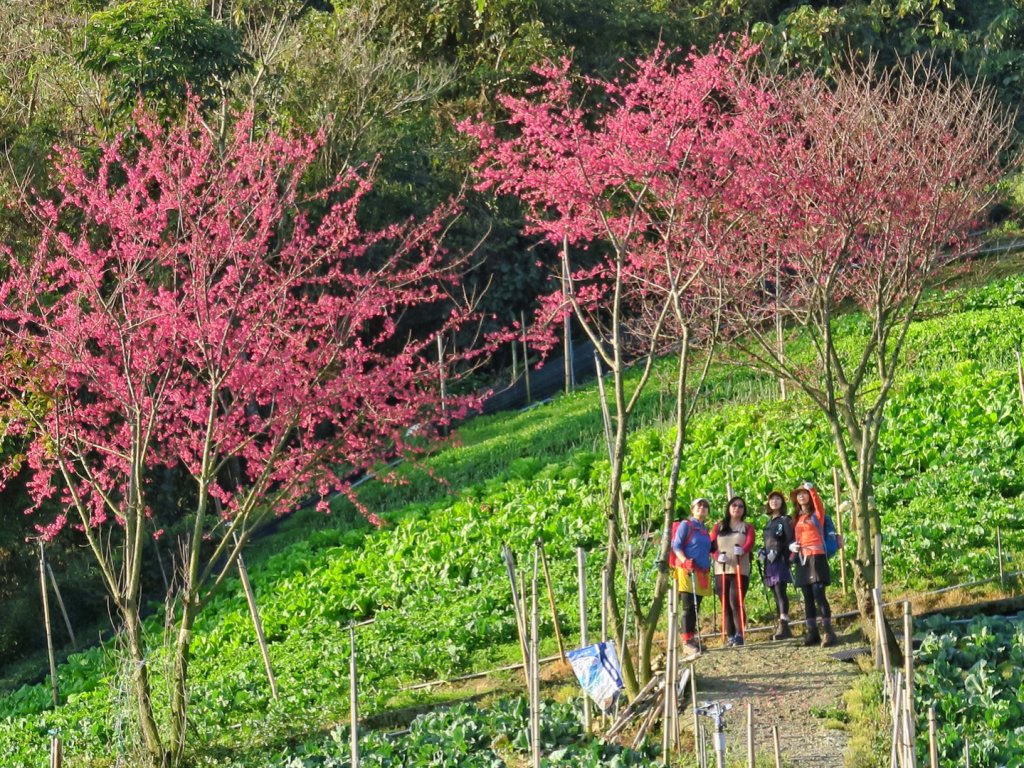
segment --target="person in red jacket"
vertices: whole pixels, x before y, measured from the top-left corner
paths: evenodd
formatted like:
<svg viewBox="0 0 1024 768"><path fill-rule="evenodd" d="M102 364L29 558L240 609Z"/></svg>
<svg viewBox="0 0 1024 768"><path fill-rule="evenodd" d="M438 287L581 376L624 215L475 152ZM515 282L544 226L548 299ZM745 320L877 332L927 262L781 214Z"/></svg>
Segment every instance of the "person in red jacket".
<svg viewBox="0 0 1024 768"><path fill-rule="evenodd" d="M728 646L742 646L744 642L745 606L745 597L749 584L751 560L750 555L755 542L755 530L753 526L745 522L746 506L744 499L737 496L730 499L724 519L715 525L711 533L712 550L715 554L715 586L721 593L724 617L723 624Z"/></svg>
<svg viewBox="0 0 1024 768"><path fill-rule="evenodd" d="M790 547L794 584L802 590L807 631L803 645L809 646L820 642L824 648L836 644L836 636L832 627L830 606L826 594L826 587L830 584L831 578L824 540L825 532L825 515L824 506L813 483L805 482L801 487L793 490L789 496L795 507L794 540ZM819 636L816 621L820 613L822 632Z"/></svg>

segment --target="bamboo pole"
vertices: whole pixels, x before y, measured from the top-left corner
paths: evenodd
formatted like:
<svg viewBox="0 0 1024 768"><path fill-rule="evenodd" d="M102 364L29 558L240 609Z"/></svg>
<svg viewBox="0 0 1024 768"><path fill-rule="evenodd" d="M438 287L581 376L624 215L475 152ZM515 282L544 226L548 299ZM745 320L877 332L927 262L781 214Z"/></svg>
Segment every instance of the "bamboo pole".
<svg viewBox="0 0 1024 768"><path fill-rule="evenodd" d="M542 539L538 538L536 544L540 556L550 609L556 637L559 654L563 663L567 663L564 645L558 617L555 599L544 547Z"/></svg>
<svg viewBox="0 0 1024 768"><path fill-rule="evenodd" d="M890 711L892 724L891 737L890 768L906 768L902 761L904 755L901 742L900 692L902 671L896 671L894 681L886 680L891 686L892 694L890 702Z"/></svg>
<svg viewBox="0 0 1024 768"><path fill-rule="evenodd" d="M59 694L54 645L46 579L46 564L44 544L41 540L39 546L40 555L39 564L40 582L44 620L44 624L47 646L51 680L51 691L54 707L59 706Z"/></svg>
<svg viewBox="0 0 1024 768"><path fill-rule="evenodd" d="M444 344L441 333L436 338L437 353L438 359L438 367L440 402L441 414L443 419L446 412L447 386L444 359Z"/></svg>
<svg viewBox="0 0 1024 768"><path fill-rule="evenodd" d="M521 603L520 596L520 589L517 583L516 573L513 553L507 545L502 544L502 553L511 587L512 599L517 631L523 663L524 676L529 687L529 656L527 646L527 635L525 623L524 608Z"/></svg>
<svg viewBox="0 0 1024 768"><path fill-rule="evenodd" d="M911 601L907 600L904 604L903 624L904 634L904 672L906 691L906 725L910 764L913 768L917 768L917 764L915 744L916 740L916 721L914 715L914 667L913 644L913 618Z"/></svg>
<svg viewBox="0 0 1024 768"><path fill-rule="evenodd" d="M841 488L838 468L833 467L833 481L835 513L838 534L845 544L844 533L843 518L841 510ZM844 594L848 594L846 556L845 553L845 546L839 550L840 572L842 589Z"/></svg>
<svg viewBox="0 0 1024 768"><path fill-rule="evenodd" d="M577 547L578 588L580 625L580 647L587 647L588 641L587 606L586 551L581 547ZM583 702L583 721L584 731L589 735L591 726L591 710L589 697L584 693Z"/></svg>
<svg viewBox="0 0 1024 768"><path fill-rule="evenodd" d="M73 647L77 647L77 642L58 584L51 566L46 561L46 570L55 596Z"/></svg>
<svg viewBox="0 0 1024 768"><path fill-rule="evenodd" d="M356 652L356 638L354 626L350 625L350 663L349 667L350 677L350 734L351 764L352 768L359 768L360 759L359 752L358 721L357 661Z"/></svg>
<svg viewBox="0 0 1024 768"><path fill-rule="evenodd" d="M51 736L50 749L50 768L62 768L62 743L60 737L56 735Z"/></svg>
<svg viewBox="0 0 1024 768"><path fill-rule="evenodd" d="M522 333L523 365L524 379L526 394L527 404L532 403L531 384L530 379L527 334L527 328L525 320L525 313L521 311L520 314Z"/></svg>
<svg viewBox="0 0 1024 768"><path fill-rule="evenodd" d="M534 555L533 573L531 583L531 636L530 659L531 680L530 693L531 705L530 709L531 727L531 744L532 768L540 768L540 723L539 668L537 661L539 654L539 612L538 589L538 555L536 549Z"/></svg>
<svg viewBox="0 0 1024 768"><path fill-rule="evenodd" d="M886 681L886 687L891 690L891 682L892 670L888 644L886 641L886 628L880 589L876 588L872 590L875 607L876 625L881 659Z"/></svg>
<svg viewBox="0 0 1024 768"><path fill-rule="evenodd" d="M1024 408L1024 362L1022 358L1020 350L1015 350L1015 354L1017 363L1017 369L1019 393L1022 405Z"/></svg>
<svg viewBox="0 0 1024 768"><path fill-rule="evenodd" d="M746 709L747 711L746 737L747 735L747 768L755 768L754 722L753 703L748 701Z"/></svg>
<svg viewBox="0 0 1024 768"><path fill-rule="evenodd" d="M573 362L573 347L571 322L572 316L570 312L566 312L563 324L564 352L564 361L565 393L569 394L574 388ZM571 275L569 267L568 236L563 235L563 257L562 264L563 270L562 279L563 295L567 301L572 297L572 288Z"/></svg>
<svg viewBox="0 0 1024 768"><path fill-rule="evenodd" d="M265 634L254 593L242 555L239 553L237 560L237 565L241 581L256 634L263 662L270 686L273 699L277 700L279 696L278 688L272 666Z"/></svg>
<svg viewBox="0 0 1024 768"><path fill-rule="evenodd" d="M513 339L511 343L512 365L512 369L510 386L514 386L518 378L518 340ZM514 314L513 316L513 322L514 320Z"/></svg>
<svg viewBox="0 0 1024 768"><path fill-rule="evenodd" d="M928 713L929 743L929 764L930 768L939 768L938 761L937 738L937 731L936 714L935 705L930 705Z"/></svg>
<svg viewBox="0 0 1024 768"><path fill-rule="evenodd" d="M1004 568L1003 548L1001 542L1001 529L997 528L996 534L997 542L998 569L1001 592L1005 594L1006 590L1006 584Z"/></svg>
<svg viewBox="0 0 1024 768"><path fill-rule="evenodd" d="M775 768L782 768L782 763L780 739L778 725L772 725L772 733L774 750Z"/></svg>

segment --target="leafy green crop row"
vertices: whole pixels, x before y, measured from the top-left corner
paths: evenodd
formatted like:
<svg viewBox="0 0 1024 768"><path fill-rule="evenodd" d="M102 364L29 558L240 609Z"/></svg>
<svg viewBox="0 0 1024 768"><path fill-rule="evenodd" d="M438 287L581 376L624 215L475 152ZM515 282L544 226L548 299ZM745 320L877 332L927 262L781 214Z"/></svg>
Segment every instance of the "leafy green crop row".
<svg viewBox="0 0 1024 768"><path fill-rule="evenodd" d="M928 755L927 708L934 705L936 709L938 751L942 768L964 765L965 751L970 748L970 765L979 768L1019 765L1024 745L1024 612L1012 618L981 616L964 625L958 625L941 616L926 620L921 627L924 633L919 650L915 654L915 701L918 723L918 755Z"/></svg>
<svg viewBox="0 0 1024 768"><path fill-rule="evenodd" d="M407 683L483 669L517 659L518 652L508 583L499 555L507 542L529 569L533 541L545 540L563 632L571 645L578 631L574 548L588 548L591 628L596 627L603 527L602 503L608 466L602 452L599 408L591 388L530 412L479 419L460 429L461 442L429 460L430 473L402 469L403 486L365 485L362 499L387 522L376 532L345 502L327 517L301 512L247 554L282 698L271 699L239 583L229 583L204 612L194 632L190 720L196 735L195 762L214 765L218 755L244 747L260 754L288 755L292 745L328 731L347 716L348 622L373 617L376 623L358 629L361 710L369 716L419 699L400 688ZM935 304L956 312L915 324L911 340L912 368L893 395L887 414L876 489L885 522L886 583L920 590L995 571L994 528L1000 527L1007 552L1023 549L1024 417L1017 396L1011 350L1019 343L1024 311L1017 301L1024 279L1016 278ZM737 390L729 367L714 369L704 407L692 424L680 497L710 496L720 517L728 482L756 508L772 487L791 488L805 477L827 487L835 461L831 440L822 420L799 398L748 402L761 380L749 376ZM0 697L0 765L41 765L51 729L63 734L67 755L78 764L104 764L130 741L132 705L127 693L113 687L120 654L112 646L76 655L58 673L67 704L51 709L48 686L31 686ZM641 591L653 585L652 521L659 518L671 433L658 426L662 404L655 392L644 403L644 419L651 425L634 437L623 489L630 509ZM157 685L166 685L160 614L146 625L154 649L149 667ZM763 590L753 590L747 612L758 623L772 615ZM554 650L550 618L544 616L545 654Z"/></svg>

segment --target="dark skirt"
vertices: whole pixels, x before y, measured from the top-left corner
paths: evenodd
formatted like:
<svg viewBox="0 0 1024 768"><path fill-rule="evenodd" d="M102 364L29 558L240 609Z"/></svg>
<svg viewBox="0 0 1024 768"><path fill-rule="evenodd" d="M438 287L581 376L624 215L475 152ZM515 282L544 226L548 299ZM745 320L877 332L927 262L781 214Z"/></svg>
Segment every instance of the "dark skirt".
<svg viewBox="0 0 1024 768"><path fill-rule="evenodd" d="M808 586L815 583L826 585L831 584L831 576L827 556L821 554L805 557L798 556L792 561L794 582L797 587Z"/></svg>
<svg viewBox="0 0 1024 768"><path fill-rule="evenodd" d="M792 582L792 578L787 558L783 556L779 556L774 562L769 562L765 561L764 568L764 584L770 588L778 584L787 584Z"/></svg>

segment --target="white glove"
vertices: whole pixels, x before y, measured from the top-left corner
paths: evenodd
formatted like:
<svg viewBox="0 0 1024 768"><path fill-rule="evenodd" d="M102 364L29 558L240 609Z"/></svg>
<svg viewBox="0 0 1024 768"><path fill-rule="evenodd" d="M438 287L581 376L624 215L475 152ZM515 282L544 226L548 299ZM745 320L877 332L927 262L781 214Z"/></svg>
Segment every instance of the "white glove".
<svg viewBox="0 0 1024 768"><path fill-rule="evenodd" d="M777 556L777 551L773 549L767 552L767 559L769 563L773 563Z"/></svg>
<svg viewBox="0 0 1024 768"><path fill-rule="evenodd" d="M725 552L720 552L718 555L717 560L718 562L723 564L727 562L727 556Z"/></svg>
<svg viewBox="0 0 1024 768"><path fill-rule="evenodd" d="M796 542L794 542L789 545L789 551L795 554L799 552L801 546Z"/></svg>
<svg viewBox="0 0 1024 768"><path fill-rule="evenodd" d="M734 555L739 558L745 554L743 547L737 544L734 548Z"/></svg>

